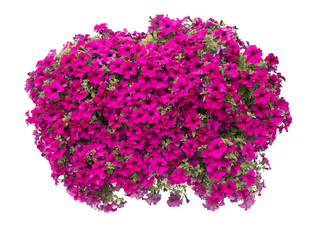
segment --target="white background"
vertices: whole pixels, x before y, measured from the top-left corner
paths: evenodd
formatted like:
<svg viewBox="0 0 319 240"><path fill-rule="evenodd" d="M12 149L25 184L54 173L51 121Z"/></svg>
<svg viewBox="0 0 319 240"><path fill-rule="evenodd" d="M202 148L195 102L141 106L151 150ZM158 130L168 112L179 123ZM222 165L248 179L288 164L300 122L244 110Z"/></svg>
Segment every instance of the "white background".
<svg viewBox="0 0 319 240"><path fill-rule="evenodd" d="M319 235L315 228L318 224L318 189L318 161L318 133L318 80L318 16L315 1L223 1L219 0L169 1L124 1L65 1L2 1L0 5L1 35L0 39L1 109L0 125L1 129L0 203L0 239L78 239L235 239L319 239ZM112 30L147 31L149 17L158 14L168 14L170 18L201 17L204 21L211 17L217 20L223 20L227 25L239 27L239 37L264 50L264 56L271 52L279 57L279 71L288 79L283 85L282 94L290 104L293 122L288 132L283 132L266 152L273 170L264 173L266 188L250 210L246 211L238 207L236 203L228 203L215 212L208 211L202 207L200 199L192 194L189 195L191 202L178 208L167 207L165 196L157 206L149 206L145 201L129 199L127 205L114 213L106 213L95 211L83 203L76 202L66 192L62 185L56 186L50 176L51 172L47 160L43 158L34 143L33 127L25 124L25 112L32 109L33 105L24 90L27 73L35 69L36 62L44 58L51 49L61 50L64 43L71 41L74 35L80 33L94 35L93 29L96 24L107 23Z"/></svg>

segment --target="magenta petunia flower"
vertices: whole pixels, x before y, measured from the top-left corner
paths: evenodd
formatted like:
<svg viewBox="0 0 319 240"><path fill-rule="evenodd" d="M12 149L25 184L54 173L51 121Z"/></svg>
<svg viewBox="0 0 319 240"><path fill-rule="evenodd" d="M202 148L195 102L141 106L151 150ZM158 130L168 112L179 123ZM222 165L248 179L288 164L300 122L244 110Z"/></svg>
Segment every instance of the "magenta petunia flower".
<svg viewBox="0 0 319 240"><path fill-rule="evenodd" d="M245 145L243 146L242 153L247 156L248 157L246 157L248 161L252 160L254 159L256 154L255 152L255 148L251 143L247 141Z"/></svg>
<svg viewBox="0 0 319 240"><path fill-rule="evenodd" d="M65 87L61 84L62 83L58 81L54 81L48 85L47 84L44 88L44 92L46 96L48 99L52 99L56 98L59 99L60 97L59 92L64 92Z"/></svg>
<svg viewBox="0 0 319 240"><path fill-rule="evenodd" d="M98 24L94 27L94 31L96 32L107 31L108 29L107 24L105 23L101 23L103 24Z"/></svg>
<svg viewBox="0 0 319 240"><path fill-rule="evenodd" d="M227 149L227 145L222 142L224 141L220 138L217 138L210 142L210 145L209 143L208 148L209 152L207 154L212 157L216 158L220 158L226 151Z"/></svg>
<svg viewBox="0 0 319 240"><path fill-rule="evenodd" d="M115 73L122 74L123 72L124 67L126 63L123 59L119 58L116 58L116 59L110 62L110 71L111 73Z"/></svg>
<svg viewBox="0 0 319 240"><path fill-rule="evenodd" d="M241 115L237 117L238 122L237 120L236 124L237 126L242 129L246 131L247 130L248 130L252 123L252 120L250 116L246 115Z"/></svg>
<svg viewBox="0 0 319 240"><path fill-rule="evenodd" d="M187 115L185 121L185 126L190 128L193 132L201 122L202 121L201 118L198 117L198 114L193 114L191 115Z"/></svg>
<svg viewBox="0 0 319 240"><path fill-rule="evenodd" d="M186 175L186 171L184 169L178 168L175 170L174 171L171 176L166 179L168 180L170 184L174 185L175 184L180 184L185 183L185 181L189 178Z"/></svg>
<svg viewBox="0 0 319 240"><path fill-rule="evenodd" d="M270 66L273 66L279 64L278 57L276 56L272 53L270 53L270 55L269 53L265 59L265 61L269 63Z"/></svg>
<svg viewBox="0 0 319 240"><path fill-rule="evenodd" d="M164 172L168 170L170 168L167 165L167 161L163 158L158 157L153 159L153 167L156 172L160 175Z"/></svg>
<svg viewBox="0 0 319 240"><path fill-rule="evenodd" d="M221 181L224 176L226 175L227 171L227 170L223 164L219 162L212 162L214 163L210 163L207 167L208 175L210 179L213 179L217 181Z"/></svg>
<svg viewBox="0 0 319 240"><path fill-rule="evenodd" d="M223 198L223 195L222 190L223 186L221 184L217 183L216 185L212 184L211 189L211 194L212 200L213 198L216 202L220 202Z"/></svg>
<svg viewBox="0 0 319 240"><path fill-rule="evenodd" d="M231 77L235 77L234 78L238 77L238 65L236 64L223 64L222 67L225 68L225 74L227 74Z"/></svg>
<svg viewBox="0 0 319 240"><path fill-rule="evenodd" d="M249 169L251 170L247 173L243 175L242 174L242 179L245 181L247 186L251 186L255 183L257 176L254 170L253 169Z"/></svg>
<svg viewBox="0 0 319 240"><path fill-rule="evenodd" d="M183 151L190 157L193 156L194 152L198 145L198 143L196 141L189 139L185 141L182 146L181 149Z"/></svg>
<svg viewBox="0 0 319 240"><path fill-rule="evenodd" d="M205 101L205 105L208 109L210 113L215 109L221 109L223 104L224 95L216 91L213 91L210 96L206 96Z"/></svg>
<svg viewBox="0 0 319 240"><path fill-rule="evenodd" d="M236 183L235 181L232 181L228 179L225 183L222 188L222 192L228 196L229 196L233 195L236 190L237 190Z"/></svg>
<svg viewBox="0 0 319 240"><path fill-rule="evenodd" d="M105 73L103 69L98 66L97 67L96 65L91 67L88 73L89 81L94 84L99 84L102 80L102 78Z"/></svg>
<svg viewBox="0 0 319 240"><path fill-rule="evenodd" d="M182 199L180 194L174 193L176 192L171 191L170 194L168 201L167 199L167 204L171 207L178 207L183 203L183 199Z"/></svg>
<svg viewBox="0 0 319 240"><path fill-rule="evenodd" d="M257 89L253 92L253 94L256 98L256 103L267 104L269 103L270 97L271 96L269 92L268 92L266 87L262 87Z"/></svg>
<svg viewBox="0 0 319 240"><path fill-rule="evenodd" d="M257 48L256 45L252 45L250 46L245 50L243 54L247 56L247 62L252 63L258 64L262 59L262 53L261 49Z"/></svg>
<svg viewBox="0 0 319 240"><path fill-rule="evenodd" d="M126 165L126 167L130 169L132 171L137 171L141 170L142 163L142 159L138 158L134 156L130 157Z"/></svg>
<svg viewBox="0 0 319 240"><path fill-rule="evenodd" d="M179 78L176 82L172 87L172 91L177 92L178 96L180 97L186 95L188 95L187 91L190 89L190 82L188 81L184 78Z"/></svg>

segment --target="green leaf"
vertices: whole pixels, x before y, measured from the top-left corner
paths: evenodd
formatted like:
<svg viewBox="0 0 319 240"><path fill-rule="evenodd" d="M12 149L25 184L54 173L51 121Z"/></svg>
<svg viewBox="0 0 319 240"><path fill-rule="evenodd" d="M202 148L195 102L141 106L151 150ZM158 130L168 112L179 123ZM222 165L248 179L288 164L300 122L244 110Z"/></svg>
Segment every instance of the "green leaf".
<svg viewBox="0 0 319 240"><path fill-rule="evenodd" d="M240 166L241 168L245 168L248 167L248 163L246 162L242 163Z"/></svg>
<svg viewBox="0 0 319 240"><path fill-rule="evenodd" d="M183 142L187 140L188 138L187 134L185 134L181 140L182 142L183 140Z"/></svg>
<svg viewBox="0 0 319 240"><path fill-rule="evenodd" d="M232 152L228 153L225 157L227 159L233 159L237 160L237 157L234 152Z"/></svg>
<svg viewBox="0 0 319 240"><path fill-rule="evenodd" d="M249 112L247 112L247 115L253 118L257 118L256 117L253 113Z"/></svg>
<svg viewBox="0 0 319 240"><path fill-rule="evenodd" d="M232 146L233 144L233 142L226 138L221 139L223 140L224 144L229 145L227 146Z"/></svg>

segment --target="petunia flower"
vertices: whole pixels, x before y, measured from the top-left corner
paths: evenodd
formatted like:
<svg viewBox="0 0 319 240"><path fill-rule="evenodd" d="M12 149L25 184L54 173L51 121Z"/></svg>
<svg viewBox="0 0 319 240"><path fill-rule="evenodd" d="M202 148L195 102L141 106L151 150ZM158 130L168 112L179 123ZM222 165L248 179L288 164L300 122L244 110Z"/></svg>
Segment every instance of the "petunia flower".
<svg viewBox="0 0 319 240"><path fill-rule="evenodd" d="M180 184L185 183L185 181L189 178L186 175L186 170L184 169L178 168L176 169L175 169L171 176L170 176L167 178L168 182L172 185L176 184Z"/></svg>
<svg viewBox="0 0 319 240"><path fill-rule="evenodd" d="M223 164L219 162L214 162L209 164L208 163L207 169L208 173L208 177L217 181L221 181L224 176L226 175L227 171L227 170Z"/></svg>
<svg viewBox="0 0 319 240"><path fill-rule="evenodd" d="M89 82L93 83L94 84L99 84L102 80L102 78L105 73L103 69L98 66L95 65L91 67L88 72Z"/></svg>
<svg viewBox="0 0 319 240"><path fill-rule="evenodd" d="M156 76L153 78L151 78L151 84L155 87L153 88L158 89L167 88L169 86L169 82L167 81L168 77L169 76L165 73L161 72L157 72Z"/></svg>
<svg viewBox="0 0 319 240"><path fill-rule="evenodd" d="M211 195L212 199L217 200L215 201L219 202L221 201L223 197L223 194L222 190L223 186L221 184L217 183L216 185L214 184L211 185Z"/></svg>
<svg viewBox="0 0 319 240"><path fill-rule="evenodd" d="M154 194L149 193L145 196L147 196L147 198L143 198L143 200L144 200L150 205L154 204L155 206L161 199L161 194L158 193Z"/></svg>
<svg viewBox="0 0 319 240"><path fill-rule="evenodd" d="M262 53L261 49L257 48L256 45L252 45L250 46L245 50L243 54L246 56L247 56L247 62L252 63L258 64L262 59Z"/></svg>
<svg viewBox="0 0 319 240"><path fill-rule="evenodd" d="M189 139L185 141L182 146L181 149L183 151L190 157L194 155L194 152L198 145L199 144L195 141L191 139Z"/></svg>
<svg viewBox="0 0 319 240"><path fill-rule="evenodd" d="M212 140L208 146L209 152L207 154L212 157L216 158L220 158L226 151L227 149L227 145L222 142L224 141L220 138L215 138L213 141Z"/></svg>
<svg viewBox="0 0 319 240"><path fill-rule="evenodd" d="M222 66L225 70L225 74L227 74L231 77L235 77L234 78L238 77L238 65L236 64L223 64Z"/></svg>
<svg viewBox="0 0 319 240"><path fill-rule="evenodd" d="M137 193L138 184L128 179L126 179L124 186L123 184L123 189L126 194L129 195L134 194L132 193Z"/></svg>
<svg viewBox="0 0 319 240"><path fill-rule="evenodd" d="M126 165L126 167L130 169L132 171L140 171L141 169L142 163L142 159L135 156L131 156L128 161Z"/></svg>
<svg viewBox="0 0 319 240"><path fill-rule="evenodd" d="M221 108L223 104L224 98L224 94L220 93L216 91L214 91L208 96L206 95L204 103L210 113L212 113L214 109L221 109Z"/></svg>
<svg viewBox="0 0 319 240"><path fill-rule="evenodd" d="M178 194L175 192L171 191L170 194L169 199L168 197L167 204L171 207L179 207L183 202L183 200L180 194Z"/></svg>
<svg viewBox="0 0 319 240"><path fill-rule="evenodd" d="M201 118L198 117L198 114L189 114L186 116L185 123L185 127L189 127L192 131L196 131L195 130L197 127L201 122L202 121Z"/></svg>
<svg viewBox="0 0 319 240"><path fill-rule="evenodd" d="M116 58L116 59L110 62L110 68L109 66L110 72L111 73L115 73L122 74L123 72L124 67L126 63L123 59L119 58Z"/></svg>
<svg viewBox="0 0 319 240"><path fill-rule="evenodd" d="M154 158L152 163L153 165L153 169L158 173L156 174L160 175L162 174L170 168L167 166L167 162L164 158L157 157L155 158Z"/></svg>
<svg viewBox="0 0 319 240"><path fill-rule="evenodd" d="M89 177L92 178L95 176L93 175L98 175L101 179L105 179L107 177L107 173L105 172L108 166L104 161L98 161L93 164L91 173L90 173Z"/></svg>
<svg viewBox="0 0 319 240"><path fill-rule="evenodd" d="M156 77L157 73L157 71L159 71L161 67L156 61L151 59L147 59L140 62L142 65L142 69L141 74L145 77L147 76L151 78L152 77Z"/></svg>
<svg viewBox="0 0 319 240"><path fill-rule="evenodd" d="M124 57L131 58L131 48L133 47L128 44L124 44L120 46L119 45L118 50L119 54L123 56Z"/></svg>
<svg viewBox="0 0 319 240"><path fill-rule="evenodd" d="M243 175L242 176L243 181L247 182L246 183L245 186L252 186L255 182L257 178L256 172L252 169L249 169L251 170L247 173Z"/></svg>
<svg viewBox="0 0 319 240"><path fill-rule="evenodd" d="M88 169L81 169L76 172L76 177L77 175L76 181L82 185L86 185L89 181L89 174L90 174Z"/></svg>
<svg viewBox="0 0 319 240"><path fill-rule="evenodd" d="M233 28L229 27L225 29L219 28L214 31L213 34L214 37L219 37L221 41L226 42L224 41L229 41L231 40L233 35L232 33L232 29Z"/></svg>
<svg viewBox="0 0 319 240"><path fill-rule="evenodd" d="M246 155L247 160L249 161L254 159L256 154L255 151L255 147L248 141L245 142L247 143L243 146L242 153L242 154Z"/></svg>
<svg viewBox="0 0 319 240"><path fill-rule="evenodd" d="M265 59L265 61L269 63L270 66L273 66L279 64L278 57L273 54L274 53L269 53Z"/></svg>
<svg viewBox="0 0 319 240"><path fill-rule="evenodd" d="M256 103L267 104L269 103L270 97L271 96L269 92L268 92L266 87L261 87L257 89L253 92L253 96L257 97L256 98L256 102L255 100Z"/></svg>
<svg viewBox="0 0 319 240"><path fill-rule="evenodd" d="M70 66L71 66L75 58L75 54L64 54L61 56L61 60L60 62L61 66L65 68L65 67Z"/></svg>
<svg viewBox="0 0 319 240"><path fill-rule="evenodd" d="M246 131L247 130L248 130L252 123L252 120L250 116L246 115L241 115L237 117L237 119L236 126L237 126L242 129Z"/></svg>
<svg viewBox="0 0 319 240"><path fill-rule="evenodd" d="M244 202L238 205L238 206L245 209L247 212L247 209L251 208L251 207L255 202L256 200L252 197L251 196L249 197L243 201Z"/></svg>
<svg viewBox="0 0 319 240"><path fill-rule="evenodd" d="M47 84L44 88L44 92L45 94L48 99L52 99L56 98L59 99L60 97L59 92L64 92L65 87L60 82L56 80L57 81L54 81L48 85Z"/></svg>
<svg viewBox="0 0 319 240"><path fill-rule="evenodd" d="M132 116L132 120L134 124L143 123L143 124L145 123L147 119L147 115L145 114L147 114L144 110L144 109L139 108L141 109L138 109L134 111L133 110Z"/></svg>
<svg viewBox="0 0 319 240"><path fill-rule="evenodd" d="M225 183L222 188L222 192L226 195L229 196L233 195L233 193L237 190L236 183L236 182L229 179L225 182Z"/></svg>

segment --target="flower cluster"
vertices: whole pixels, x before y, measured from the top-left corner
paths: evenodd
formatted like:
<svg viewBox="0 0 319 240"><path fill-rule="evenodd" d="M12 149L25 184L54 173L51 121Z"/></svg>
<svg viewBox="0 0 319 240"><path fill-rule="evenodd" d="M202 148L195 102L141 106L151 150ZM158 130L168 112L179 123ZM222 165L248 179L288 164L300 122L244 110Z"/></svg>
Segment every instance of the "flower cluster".
<svg viewBox="0 0 319 240"><path fill-rule="evenodd" d="M226 198L233 202L239 202L240 207L248 209L265 186L261 176L261 171L271 169L268 160L263 153L275 139L277 131L287 130L292 121L287 102L280 95L281 82L286 79L277 71L278 58L271 53L263 59L261 49L242 41L237 34L237 29L211 19L204 22L199 18L170 19L162 14L151 19L147 33L120 31L114 32L104 24L95 26L96 36L77 34L72 42L68 42L58 55L53 49L43 60L37 62L35 71L29 73L25 89L36 106L27 113L27 124L34 124L35 143L42 154L49 162L55 183L61 182L73 198L105 212L115 211L125 205L125 196L144 200L149 204L156 204L161 200L161 191L170 191L167 203L170 207L180 206L185 198L188 203L187 186L203 200L203 206L209 210L214 210L223 205ZM120 198L117 193L122 189L126 195Z"/></svg>

